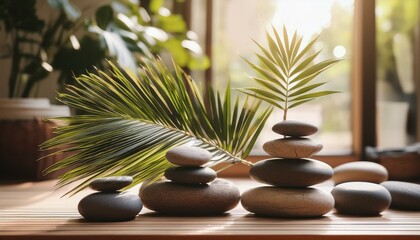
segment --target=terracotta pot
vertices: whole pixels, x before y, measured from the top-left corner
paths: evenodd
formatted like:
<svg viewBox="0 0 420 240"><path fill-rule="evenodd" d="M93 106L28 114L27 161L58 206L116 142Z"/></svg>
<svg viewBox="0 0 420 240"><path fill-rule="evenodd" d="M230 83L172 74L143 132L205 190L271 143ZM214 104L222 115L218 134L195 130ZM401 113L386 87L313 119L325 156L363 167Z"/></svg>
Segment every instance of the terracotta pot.
<svg viewBox="0 0 420 240"><path fill-rule="evenodd" d="M64 106L54 106L50 105L48 99L0 99L0 178L10 180L42 180L55 178L61 173L51 174L44 177L43 172L47 167L60 160L61 156L52 156L37 160L49 154L49 152L39 150L39 145L43 142L53 137L53 129L58 123L44 120L42 119L58 116L68 116L70 113L68 107Z"/></svg>

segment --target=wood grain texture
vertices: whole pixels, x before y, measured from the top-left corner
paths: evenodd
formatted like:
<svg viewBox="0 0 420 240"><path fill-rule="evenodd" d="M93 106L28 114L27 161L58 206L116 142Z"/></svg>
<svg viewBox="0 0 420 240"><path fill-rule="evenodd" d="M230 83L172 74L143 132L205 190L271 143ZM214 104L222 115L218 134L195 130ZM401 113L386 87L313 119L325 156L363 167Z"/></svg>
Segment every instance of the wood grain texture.
<svg viewBox="0 0 420 240"><path fill-rule="evenodd" d="M257 217L245 211L240 205L225 215L212 217L181 217L161 216L144 209L135 220L127 222L107 223L85 222L77 211L77 203L83 197L93 191L87 190L71 198L59 198L65 193L66 189L53 190L55 181L46 181L48 182L8 184L0 185L0 239L154 239L242 239L359 239L420 239L420 212L386 211L381 216L373 217L351 217L337 215L331 212L322 218L312 219L282 219ZM234 179L233 181L243 191L259 185L249 180ZM324 184L318 187L330 190L330 185ZM138 186L130 190L137 194Z"/></svg>

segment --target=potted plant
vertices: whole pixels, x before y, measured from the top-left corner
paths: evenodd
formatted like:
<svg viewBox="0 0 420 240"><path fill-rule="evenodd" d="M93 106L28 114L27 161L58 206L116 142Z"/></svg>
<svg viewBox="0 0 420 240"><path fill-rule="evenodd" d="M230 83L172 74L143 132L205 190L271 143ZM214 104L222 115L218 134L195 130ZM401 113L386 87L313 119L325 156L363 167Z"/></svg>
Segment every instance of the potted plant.
<svg viewBox="0 0 420 240"><path fill-rule="evenodd" d="M71 38L72 29L81 13L70 3L66 1L47 1L50 5L58 10L58 14L54 21L48 22L40 18L37 14L35 0L23 1L12 1L6 0L0 2L0 17L1 31L5 38L3 49L8 50L3 56L10 58L10 66L8 80L8 98L0 99L0 130L1 134L0 145L0 160L3 167L0 174L2 178L13 179L43 179L42 169L56 161L56 157L49 157L44 163L35 161L46 153L40 153L37 146L46 139L52 136L52 128L55 124L41 119L53 116L69 116L69 107L51 105L47 98L34 98L37 84L42 80L47 78L53 70L51 63L57 50ZM3 74L2 78L8 77Z"/></svg>
<svg viewBox="0 0 420 240"><path fill-rule="evenodd" d="M180 65L192 68L204 68L208 66L208 60L200 51L196 52L198 44L187 36L188 30L184 21L179 15L173 14L167 9L162 13L163 6L161 1L151 1L149 6L141 6L137 1L114 1L97 8L93 17L81 17L81 11L68 0L47 0L48 6L56 10L52 14L53 18L48 21L38 17L37 0L5 0L0 3L0 29L4 34L7 42L2 49L9 49L8 54L2 54L11 59L8 83L8 98L0 100L0 132L2 132L0 160L5 167L1 176L8 178L43 179L42 169L57 159L34 161L43 155L37 149L39 144L52 136L52 127L55 123L40 120L44 118L69 115L68 106L52 106L48 99L32 98L37 95L38 84L44 80L55 83L60 92L65 84L74 83L73 77L95 68L103 69L108 66L105 59L115 59L121 67L135 69L137 55L149 55L166 52L170 53ZM24 152L20 149L31 149ZM169 26L168 21L174 22ZM22 146L27 142L28 147Z"/></svg>

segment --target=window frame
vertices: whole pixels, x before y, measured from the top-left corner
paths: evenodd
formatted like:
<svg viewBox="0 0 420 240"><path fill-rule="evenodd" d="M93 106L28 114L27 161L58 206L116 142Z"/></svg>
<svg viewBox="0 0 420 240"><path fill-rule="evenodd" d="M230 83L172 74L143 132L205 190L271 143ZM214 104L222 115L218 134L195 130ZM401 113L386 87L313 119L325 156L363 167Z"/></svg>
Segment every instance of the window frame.
<svg viewBox="0 0 420 240"><path fill-rule="evenodd" d="M418 80L416 82L415 80L416 102L416 122L417 126L416 131L416 139L419 143L420 141L420 16L415 30L414 47L414 79ZM420 3L419 6L418 12L420 13Z"/></svg>

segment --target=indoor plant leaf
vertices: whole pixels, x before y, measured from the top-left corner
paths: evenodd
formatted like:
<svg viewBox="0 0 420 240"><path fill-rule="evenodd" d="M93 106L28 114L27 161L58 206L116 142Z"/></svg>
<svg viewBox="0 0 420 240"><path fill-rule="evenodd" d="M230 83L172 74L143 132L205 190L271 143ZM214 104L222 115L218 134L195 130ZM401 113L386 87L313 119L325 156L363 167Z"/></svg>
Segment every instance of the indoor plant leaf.
<svg viewBox="0 0 420 240"><path fill-rule="evenodd" d="M107 5L101 7L96 11L95 15L95 19L98 26L99 27L104 30L106 30L109 23L112 21L113 17L113 10L111 6Z"/></svg>
<svg viewBox="0 0 420 240"><path fill-rule="evenodd" d="M283 120L287 119L287 110L302 104L330 94L337 93L336 91L322 91L314 92L315 89L325 84L327 82L313 83L314 78L342 59L329 59L315 64L314 61L321 51L310 54L310 50L318 38L318 36L313 39L306 45L302 44L303 37L294 32L293 36L289 37L287 30L284 26L282 37L273 26L273 37L266 31L266 37L269 48L265 48L260 44L254 41L263 54L255 54L262 64L260 65L255 64L245 59L252 69L261 75L261 77L250 77L254 80L261 86L260 88L250 87L239 89L243 93L253 96L267 102L276 107L282 109L284 113Z"/></svg>
<svg viewBox="0 0 420 240"><path fill-rule="evenodd" d="M122 70L111 63L112 68L110 73L101 72L82 75L76 79L77 84L69 86L66 92L59 95L59 100L68 105L86 112L86 115L78 115L60 119L67 124L57 128L57 136L42 144L42 149L56 150L55 154L64 152L72 154L50 168L46 172L56 171L65 168L70 168L62 177L58 185L62 186L83 179L70 193L75 193L84 188L92 178L111 175L130 175L134 177L134 185L150 178L157 179L170 164L163 156L170 148L185 144L189 144L208 149L214 156L208 166L215 167L221 162L235 163L239 162L247 164L246 158L272 110L271 106L259 112L261 100L247 99L242 105L237 98L233 106L229 86L223 94L210 88L209 100L210 108L206 107L200 92L192 79L177 65L173 64L175 72L171 72L159 59L142 59L140 77Z"/></svg>

